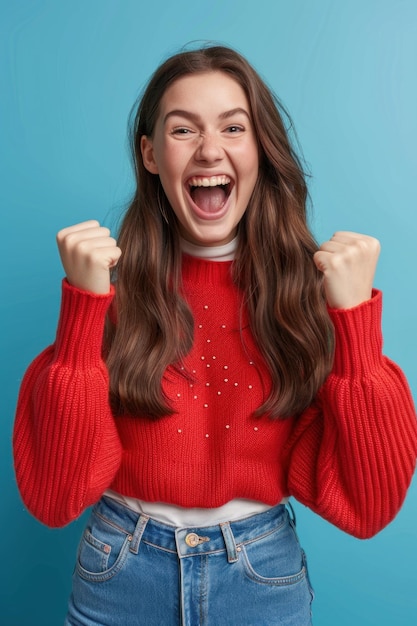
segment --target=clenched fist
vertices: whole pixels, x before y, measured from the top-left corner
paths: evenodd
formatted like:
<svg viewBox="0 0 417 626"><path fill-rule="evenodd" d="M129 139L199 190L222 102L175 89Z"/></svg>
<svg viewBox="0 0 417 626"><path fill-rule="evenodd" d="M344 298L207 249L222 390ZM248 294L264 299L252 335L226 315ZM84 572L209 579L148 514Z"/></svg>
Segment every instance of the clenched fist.
<svg viewBox="0 0 417 626"><path fill-rule="evenodd" d="M332 238L321 246L314 256L314 261L317 267L324 275L324 287L328 304L333 308L347 309L358 305L371 297L374 277L380 250L380 245L378 240L372 237L351 232L341 231L335 233Z"/></svg>
<svg viewBox="0 0 417 626"><path fill-rule="evenodd" d="M107 294L110 289L110 269L116 265L121 255L121 250L117 246L115 239L111 237L109 229L100 225L98 221L90 220L61 230L57 235L57 242L62 263L69 283L77 288L97 294Z"/></svg>

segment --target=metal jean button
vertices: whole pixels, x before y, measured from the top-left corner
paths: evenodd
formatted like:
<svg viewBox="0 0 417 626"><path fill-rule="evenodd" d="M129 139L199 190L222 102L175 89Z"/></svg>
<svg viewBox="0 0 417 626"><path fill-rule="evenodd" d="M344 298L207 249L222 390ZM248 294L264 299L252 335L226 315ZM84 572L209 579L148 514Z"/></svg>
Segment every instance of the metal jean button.
<svg viewBox="0 0 417 626"><path fill-rule="evenodd" d="M188 546L193 548L202 543L204 543L210 541L209 537L201 537L199 536L195 533L188 533L185 538L185 542Z"/></svg>

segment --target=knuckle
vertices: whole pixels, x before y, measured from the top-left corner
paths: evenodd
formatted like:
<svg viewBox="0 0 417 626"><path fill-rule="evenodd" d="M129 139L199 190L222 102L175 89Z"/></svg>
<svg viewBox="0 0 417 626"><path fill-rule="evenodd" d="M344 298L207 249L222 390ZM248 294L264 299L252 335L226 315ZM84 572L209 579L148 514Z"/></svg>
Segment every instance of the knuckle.
<svg viewBox="0 0 417 626"><path fill-rule="evenodd" d="M97 257L97 252L95 248L91 246L90 242L85 240L78 242L74 248L74 254L84 262L88 264L95 264Z"/></svg>
<svg viewBox="0 0 417 626"><path fill-rule="evenodd" d="M354 243L352 247L352 249L356 249L360 252L365 252L369 249L369 245L368 241L363 238L358 238Z"/></svg>
<svg viewBox="0 0 417 626"><path fill-rule="evenodd" d="M358 245L363 254L370 255L377 254L380 250L380 244L379 240L373 237L368 237L358 240Z"/></svg>
<svg viewBox="0 0 417 626"><path fill-rule="evenodd" d="M97 262L101 261L102 255L100 249L96 248L94 248L90 250L88 256L89 260L94 264L99 263Z"/></svg>
<svg viewBox="0 0 417 626"><path fill-rule="evenodd" d="M71 232L68 228L64 228L57 232L56 238L57 242L61 245L65 245L71 237Z"/></svg>
<svg viewBox="0 0 417 626"><path fill-rule="evenodd" d="M371 243L372 247L375 252L379 252L381 248L381 245L380 241L376 238L371 238Z"/></svg>
<svg viewBox="0 0 417 626"><path fill-rule="evenodd" d="M90 246L88 241L84 240L81 240L74 242L74 247L75 251L83 255L87 255L90 251Z"/></svg>
<svg viewBox="0 0 417 626"><path fill-rule="evenodd" d="M76 246L79 241L79 237L76 232L68 232L64 234L63 241L64 245L68 248L72 248Z"/></svg>
<svg viewBox="0 0 417 626"><path fill-rule="evenodd" d="M331 255L328 263L329 269L336 272L337 271L343 266L345 261L342 255L334 254L332 255Z"/></svg>

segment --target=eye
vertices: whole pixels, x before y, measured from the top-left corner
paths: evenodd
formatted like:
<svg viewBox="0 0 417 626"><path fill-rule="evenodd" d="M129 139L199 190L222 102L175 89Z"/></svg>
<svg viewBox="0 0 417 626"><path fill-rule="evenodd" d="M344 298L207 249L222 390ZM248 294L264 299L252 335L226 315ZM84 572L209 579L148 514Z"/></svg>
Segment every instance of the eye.
<svg viewBox="0 0 417 626"><path fill-rule="evenodd" d="M192 132L189 128L183 127L177 127L173 129L172 128L171 133L172 135L185 136L191 134Z"/></svg>
<svg viewBox="0 0 417 626"><path fill-rule="evenodd" d="M231 125L226 128L226 132L231 134L235 134L241 132L242 132L245 130L243 126L234 124L235 125Z"/></svg>

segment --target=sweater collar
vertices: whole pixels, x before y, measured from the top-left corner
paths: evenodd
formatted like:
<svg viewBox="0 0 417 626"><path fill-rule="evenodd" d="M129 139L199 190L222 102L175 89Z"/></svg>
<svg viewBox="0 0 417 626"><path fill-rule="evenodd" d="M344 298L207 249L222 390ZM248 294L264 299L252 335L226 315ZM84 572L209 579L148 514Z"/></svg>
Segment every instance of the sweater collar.
<svg viewBox="0 0 417 626"><path fill-rule="evenodd" d="M202 246L191 243L182 238L181 239L181 248L184 253L190 256L211 261L221 262L224 261L233 261L237 247L238 237L236 237L228 243L218 246Z"/></svg>

